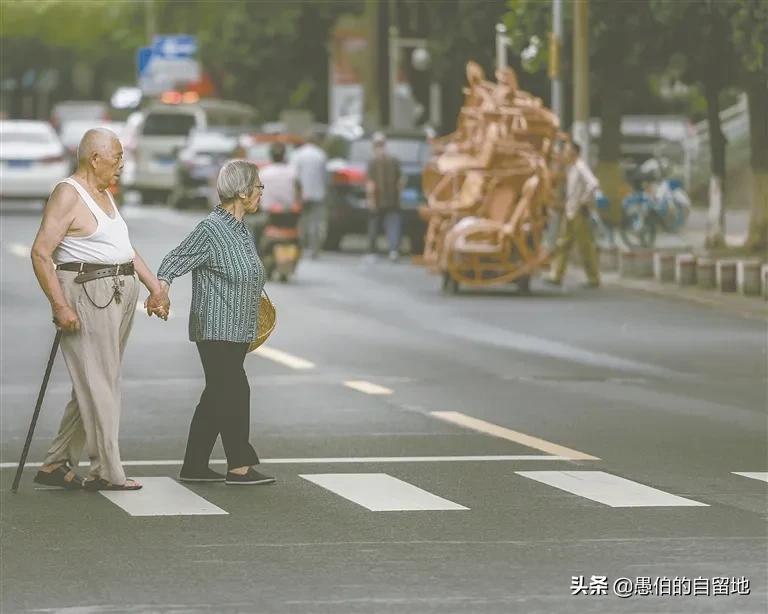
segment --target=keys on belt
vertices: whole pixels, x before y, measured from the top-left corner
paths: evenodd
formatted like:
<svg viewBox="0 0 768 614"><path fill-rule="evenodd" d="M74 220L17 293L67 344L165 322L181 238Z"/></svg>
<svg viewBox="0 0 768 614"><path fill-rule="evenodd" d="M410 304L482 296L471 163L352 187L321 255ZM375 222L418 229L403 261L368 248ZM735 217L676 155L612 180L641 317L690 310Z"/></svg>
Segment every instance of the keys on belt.
<svg viewBox="0 0 768 614"><path fill-rule="evenodd" d="M72 271L80 274L74 279L75 283L82 284L92 280L108 277L113 277L113 295L111 300L105 305L98 305L88 296L89 299L97 308L102 309L108 306L113 300L120 305L122 298L122 289L125 284L124 280L118 278L121 276L132 276L134 273L134 266L133 262L123 264L111 265L84 263L66 263L57 265L56 270Z"/></svg>

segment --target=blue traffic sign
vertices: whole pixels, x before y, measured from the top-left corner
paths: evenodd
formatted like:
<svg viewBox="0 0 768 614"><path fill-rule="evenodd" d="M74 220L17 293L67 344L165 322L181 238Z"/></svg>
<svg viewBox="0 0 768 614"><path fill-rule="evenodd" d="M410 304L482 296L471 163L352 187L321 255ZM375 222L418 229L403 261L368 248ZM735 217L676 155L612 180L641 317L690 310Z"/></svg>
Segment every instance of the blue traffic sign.
<svg viewBox="0 0 768 614"><path fill-rule="evenodd" d="M182 34L180 35L163 35L155 36L153 40L152 50L152 54L166 59L179 58L191 58L197 53L197 41L195 36Z"/></svg>
<svg viewBox="0 0 768 614"><path fill-rule="evenodd" d="M140 47L137 52L137 68L139 77L144 76L147 66L148 66L153 55L152 47Z"/></svg>

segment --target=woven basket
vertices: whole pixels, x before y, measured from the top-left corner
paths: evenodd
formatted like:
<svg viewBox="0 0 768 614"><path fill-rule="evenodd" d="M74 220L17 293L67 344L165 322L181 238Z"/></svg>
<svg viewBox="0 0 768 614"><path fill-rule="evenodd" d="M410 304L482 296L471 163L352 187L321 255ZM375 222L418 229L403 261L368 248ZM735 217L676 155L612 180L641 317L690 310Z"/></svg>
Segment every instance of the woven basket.
<svg viewBox="0 0 768 614"><path fill-rule="evenodd" d="M257 338L249 345L249 352L253 351L262 345L268 338L274 330L276 325L276 308L264 290L260 299L258 315L258 327Z"/></svg>

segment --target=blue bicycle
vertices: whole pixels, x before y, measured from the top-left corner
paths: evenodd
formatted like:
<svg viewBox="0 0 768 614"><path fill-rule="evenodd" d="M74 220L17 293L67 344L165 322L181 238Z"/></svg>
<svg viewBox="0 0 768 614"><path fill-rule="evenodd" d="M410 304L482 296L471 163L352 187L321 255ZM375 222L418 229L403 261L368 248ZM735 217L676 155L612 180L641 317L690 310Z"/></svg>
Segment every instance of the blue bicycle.
<svg viewBox="0 0 768 614"><path fill-rule="evenodd" d="M658 227L669 233L678 232L686 222L690 212L691 202L680 181L676 179L659 177L664 168L662 162L652 159L643 164L632 179L633 191L622 201L622 219L620 234L628 248L649 248L654 246Z"/></svg>

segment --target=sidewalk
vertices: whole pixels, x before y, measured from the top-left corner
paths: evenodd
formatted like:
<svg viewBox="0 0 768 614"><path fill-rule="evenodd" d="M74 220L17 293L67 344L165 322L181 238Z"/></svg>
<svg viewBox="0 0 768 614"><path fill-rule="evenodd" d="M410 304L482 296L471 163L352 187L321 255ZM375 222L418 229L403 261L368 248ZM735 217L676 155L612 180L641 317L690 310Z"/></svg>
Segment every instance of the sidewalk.
<svg viewBox="0 0 768 614"><path fill-rule="evenodd" d="M680 232L675 234L660 232L657 237L656 249L688 248L694 250L702 249L705 245L708 212L706 208L693 208L686 224ZM750 211L746 209L726 211L726 241L728 246L741 246L747 238Z"/></svg>

